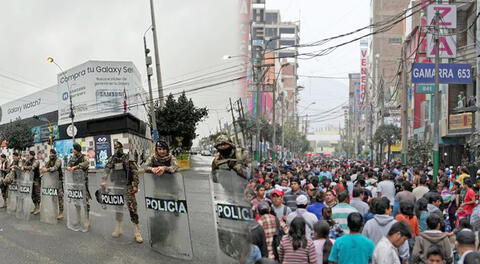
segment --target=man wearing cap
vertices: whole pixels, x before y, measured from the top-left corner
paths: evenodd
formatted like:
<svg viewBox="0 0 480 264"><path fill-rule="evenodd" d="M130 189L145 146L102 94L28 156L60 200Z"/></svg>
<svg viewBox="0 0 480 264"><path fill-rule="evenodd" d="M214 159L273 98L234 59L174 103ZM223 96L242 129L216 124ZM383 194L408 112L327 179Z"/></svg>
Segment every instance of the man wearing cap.
<svg viewBox="0 0 480 264"><path fill-rule="evenodd" d="M217 136L215 147L218 151L218 152L212 163L212 175L216 175L213 173L218 169L234 170L239 176L246 178L246 172L244 171L245 165L245 161L241 149L235 147L235 145L229 140L227 136L223 135Z"/></svg>
<svg viewBox="0 0 480 264"><path fill-rule="evenodd" d="M319 221L315 214L308 212L306 209L307 206L309 201L306 195L300 195L296 198L297 210L294 212L290 213L287 217L287 225L290 226L290 223L297 217L301 217L305 219L306 225L305 234L307 238L312 238L312 233L314 224Z"/></svg>
<svg viewBox="0 0 480 264"><path fill-rule="evenodd" d="M56 149L51 149L50 152L50 156L48 161L45 165L40 171L43 174L49 172L58 172L59 181L58 190L59 213L57 217L58 221L59 220L63 219L64 215L63 212L64 208L63 203L63 174L61 166L61 160L57 158L57 154L55 150Z"/></svg>
<svg viewBox="0 0 480 264"><path fill-rule="evenodd" d="M175 173L178 169L178 164L176 159L173 155L169 153L169 148L168 144L164 141L158 141L155 145L155 154L148 158L146 162L146 166L145 170L147 173L151 173L159 175L163 175L165 172L170 173Z"/></svg>
<svg viewBox="0 0 480 264"><path fill-rule="evenodd" d="M79 170L83 170L85 173L86 177L85 177L86 199L86 205L87 213L86 217L87 217L85 225L88 228L90 225L89 215L90 209L90 203L91 197L88 186L88 173L89 163L84 154L80 153L82 149L80 144L76 143L73 146L73 154L69 161L68 161L66 170L69 171Z"/></svg>
<svg viewBox="0 0 480 264"><path fill-rule="evenodd" d="M39 162L35 158L35 152L31 150L28 154L28 157L23 167L22 168L23 171L29 171L33 172L33 187L31 197L35 207L34 208L31 213L35 215L36 215L41 212L40 211L40 184L41 186L40 177L40 171L39 166L40 166Z"/></svg>
<svg viewBox="0 0 480 264"><path fill-rule="evenodd" d="M138 185L139 181L138 174L138 169L135 161L129 159L129 155L123 152L123 146L121 142L117 141L114 144L114 148L115 152L108 160L105 166L106 175L109 175L115 168L116 163L121 165L121 170L125 170L127 174L127 180L126 193L127 205L130 215L131 221L134 225L134 237L137 243L142 243L143 239L140 232L139 223L139 219L137 211L137 203L135 195L138 191ZM122 234L121 225L122 218L116 218L117 224L113 233L112 234L113 237L118 237ZM103 178L101 184L103 188L106 186L106 178Z"/></svg>
<svg viewBox="0 0 480 264"><path fill-rule="evenodd" d="M285 223L287 219L287 217L292 211L291 209L283 204L283 200L284 192L280 190L276 189L270 193L272 202L272 208L275 212L275 214L279 220L283 220Z"/></svg>
<svg viewBox="0 0 480 264"><path fill-rule="evenodd" d="M480 260L479 254L475 249L475 245L476 237L473 231L469 229L463 229L457 233L456 238L456 245L457 253L461 256L459 261L457 262L458 264L471 263L479 263L469 260Z"/></svg>

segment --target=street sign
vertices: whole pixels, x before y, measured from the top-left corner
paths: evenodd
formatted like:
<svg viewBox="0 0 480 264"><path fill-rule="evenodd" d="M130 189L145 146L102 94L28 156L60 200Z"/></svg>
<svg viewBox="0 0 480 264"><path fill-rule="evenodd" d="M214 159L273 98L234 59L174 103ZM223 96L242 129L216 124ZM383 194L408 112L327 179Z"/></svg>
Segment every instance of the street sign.
<svg viewBox="0 0 480 264"><path fill-rule="evenodd" d="M415 87L417 87L416 93L421 94L433 94L435 90L435 85L433 84L419 84Z"/></svg>
<svg viewBox="0 0 480 264"><path fill-rule="evenodd" d="M472 84L472 69L470 64L439 64L439 71L440 83L470 84ZM435 64L429 63L414 63L412 67L412 83L424 83L426 84L435 82Z"/></svg>

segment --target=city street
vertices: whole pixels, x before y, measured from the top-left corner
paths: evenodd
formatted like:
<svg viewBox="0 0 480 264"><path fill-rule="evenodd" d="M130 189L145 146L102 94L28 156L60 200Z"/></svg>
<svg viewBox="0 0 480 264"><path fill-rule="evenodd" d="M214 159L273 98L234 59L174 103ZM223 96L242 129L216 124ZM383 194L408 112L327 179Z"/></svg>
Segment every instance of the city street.
<svg viewBox="0 0 480 264"><path fill-rule="evenodd" d="M133 241L128 245L116 245L105 240L102 234L101 215L101 209L96 201L92 201L92 230L86 233L74 232L67 229L65 223L66 219L55 225L50 225L39 222L39 216L34 216L30 222L21 221L4 211L0 212L0 254L2 258L1 263L67 263L71 264L94 263L185 263L185 261L163 256L153 251L149 247L144 203L142 189L137 195L140 223L145 241L143 244L138 244ZM185 177L185 181L187 193L187 203L190 216L190 226L194 258L191 263L213 263L215 258L214 249L214 237L212 219L212 211L208 177L210 170L210 164L212 157L197 156L192 156L192 169L182 172ZM93 194L96 189L98 174L90 174L90 190Z"/></svg>

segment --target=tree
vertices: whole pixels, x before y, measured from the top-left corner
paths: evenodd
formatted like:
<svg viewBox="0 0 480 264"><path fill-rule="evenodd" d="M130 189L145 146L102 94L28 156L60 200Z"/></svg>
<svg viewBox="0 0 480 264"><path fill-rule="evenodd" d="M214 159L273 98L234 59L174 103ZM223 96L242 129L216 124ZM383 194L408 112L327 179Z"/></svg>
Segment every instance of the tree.
<svg viewBox="0 0 480 264"><path fill-rule="evenodd" d="M415 140L411 139L413 140L409 140L408 147L408 164L416 166L417 165L426 165L431 158L432 148L432 143L430 142Z"/></svg>
<svg viewBox="0 0 480 264"><path fill-rule="evenodd" d="M195 132L199 122L204 120L208 116L208 112L207 108L199 108L194 105L191 99L187 98L184 91L178 98L176 101L171 93L167 98L163 107L157 108L155 112L156 116L158 130L160 135L170 137L170 142L175 148L178 147L178 142L174 139L177 137L182 137L182 148L187 150L191 148L193 139L195 139L197 135Z"/></svg>
<svg viewBox="0 0 480 264"><path fill-rule="evenodd" d="M24 120L17 119L17 120L9 123L5 125L3 129L0 131L0 135L1 139L7 141L8 143L7 147L16 150L24 150L34 145L34 136L30 128Z"/></svg>
<svg viewBox="0 0 480 264"><path fill-rule="evenodd" d="M387 124L389 125L382 125L378 127L374 135L373 139L375 143L380 145L380 157L383 157L383 149L385 144L387 144L388 148L387 157L387 161L389 164L390 160L391 150L391 146L399 141L401 137L401 132L400 128L392 124Z"/></svg>

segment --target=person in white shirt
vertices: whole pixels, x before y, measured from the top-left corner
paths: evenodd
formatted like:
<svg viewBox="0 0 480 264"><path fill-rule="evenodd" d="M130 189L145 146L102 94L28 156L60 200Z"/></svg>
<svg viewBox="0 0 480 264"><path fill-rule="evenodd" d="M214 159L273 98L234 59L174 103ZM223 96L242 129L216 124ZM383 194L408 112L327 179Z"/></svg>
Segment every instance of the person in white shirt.
<svg viewBox="0 0 480 264"><path fill-rule="evenodd" d="M404 244L404 242L412 237L412 234L409 226L405 221L401 221L392 225L386 237L383 237L376 246L373 255L373 259L372 264L386 264L384 263L393 264L401 264L399 255L398 248Z"/></svg>
<svg viewBox="0 0 480 264"><path fill-rule="evenodd" d="M427 186L426 185L426 179L424 176L420 178L419 182L419 186L413 189L412 193L413 193L417 201L425 195L429 190Z"/></svg>
<svg viewBox="0 0 480 264"><path fill-rule="evenodd" d="M396 193L395 185L392 179L392 176L387 174L386 176L385 174L385 179L377 184L377 197L385 197L389 199L391 205L393 206L395 198L395 191Z"/></svg>
<svg viewBox="0 0 480 264"><path fill-rule="evenodd" d="M305 233L307 238L312 238L313 227L316 222L318 222L318 219L316 215L307 211L306 208L308 204L308 199L304 194L300 195L296 198L297 211L291 212L287 217L287 225L290 226L291 222L297 217L301 217L305 220L306 226Z"/></svg>

